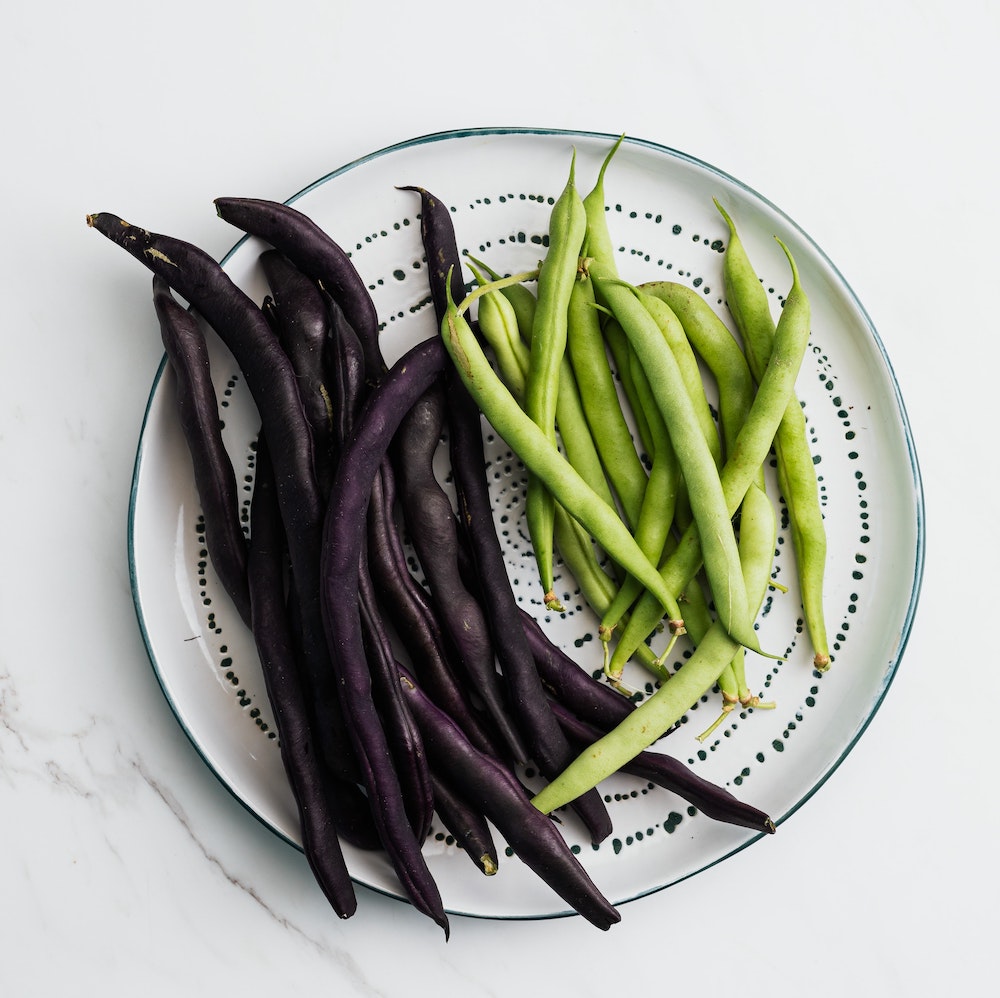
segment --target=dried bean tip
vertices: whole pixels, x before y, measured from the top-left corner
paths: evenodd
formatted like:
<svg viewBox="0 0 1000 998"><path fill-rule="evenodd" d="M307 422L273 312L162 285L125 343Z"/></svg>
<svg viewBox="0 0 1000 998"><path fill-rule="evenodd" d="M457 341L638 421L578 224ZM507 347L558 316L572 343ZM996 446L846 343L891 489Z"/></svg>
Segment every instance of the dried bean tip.
<svg viewBox="0 0 1000 998"><path fill-rule="evenodd" d="M817 652L815 655L813 664L817 671L825 672L829 669L831 662L829 655L822 652Z"/></svg>
<svg viewBox="0 0 1000 998"><path fill-rule="evenodd" d="M544 604L549 611L561 613L565 611L565 608L557 596L554 591L550 590L545 593L544 600Z"/></svg>
<svg viewBox="0 0 1000 998"><path fill-rule="evenodd" d="M488 854L485 854L480 857L480 864L486 876L494 876L498 871L498 866Z"/></svg>

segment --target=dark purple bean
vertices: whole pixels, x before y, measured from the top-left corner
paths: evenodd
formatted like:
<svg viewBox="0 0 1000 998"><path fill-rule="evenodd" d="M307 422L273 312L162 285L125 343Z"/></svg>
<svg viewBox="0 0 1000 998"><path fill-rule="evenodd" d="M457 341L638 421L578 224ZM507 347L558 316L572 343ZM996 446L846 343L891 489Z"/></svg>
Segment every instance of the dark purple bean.
<svg viewBox="0 0 1000 998"><path fill-rule="evenodd" d="M578 716L605 732L611 730L635 709L635 703L585 671L560 648L551 641L536 620L527 611L521 611L521 623L544 686L552 692L555 698L568 707Z"/></svg>
<svg viewBox="0 0 1000 998"><path fill-rule="evenodd" d="M489 716L517 761L526 762L530 754L504 702L489 625L479 604L462 582L458 564L459 539L453 507L433 472L433 458L441 437L446 402L439 383L418 400L402 421L394 443L398 483L404 514L418 559L426 577L436 612L455 648L464 673L483 702Z"/></svg>
<svg viewBox="0 0 1000 998"><path fill-rule="evenodd" d="M360 621L375 705L380 715L399 781L405 807L417 842L423 842L430 829L433 815L433 792L430 774L418 731L403 700L396 677L394 654L382 616L371 574L366 533L362 540L357 578ZM331 350L334 360L329 401L338 453L342 454L367 397L364 358L358 338L346 321L335 323L331 331Z"/></svg>
<svg viewBox="0 0 1000 998"><path fill-rule="evenodd" d="M681 762L663 753L645 750L624 766L621 771L640 778L675 793L713 819L771 834L775 831L774 823L764 812L740 800L723 788L697 775ZM581 747L591 745L600 738L603 732L576 717L571 710L555 702L553 708L559 721L570 736Z"/></svg>
<svg viewBox="0 0 1000 998"><path fill-rule="evenodd" d="M440 625L425 590L411 574L393 513L395 505L394 475L384 462L374 484L371 503L373 512L369 516L369 555L373 578L382 604L389 608L392 620L410 656L413 671L434 702L452 716L477 748L497 758L502 754L488 733L457 679Z"/></svg>
<svg viewBox="0 0 1000 998"><path fill-rule="evenodd" d="M201 249L187 242L137 227L107 212L86 216L89 225L117 244L163 279L203 317L231 351L257 407L271 449L278 495L301 612L304 646L302 662L308 674L310 707L317 716L317 746L331 766L340 766L344 777L350 779L355 769L350 758L321 624L318 587L323 505L313 468L311 431L305 415L294 370L259 307L234 283L220 264Z"/></svg>
<svg viewBox="0 0 1000 998"><path fill-rule="evenodd" d="M493 516L487 480L480 410L453 370L448 386L451 461L459 503L459 512L474 564L479 594L509 695L511 709L534 762L544 777L554 780L572 761L576 755L549 708L532 654L521 627L520 612L512 590ZM449 208L423 188L407 188L419 192L421 199L421 234L430 271L430 287L439 324L447 310L449 273L452 299L459 300L465 289L461 282L461 261ZM598 792L591 790L573 803L573 809L585 824L595 845L612 833L611 819Z"/></svg>
<svg viewBox="0 0 1000 998"><path fill-rule="evenodd" d="M446 768L450 780L468 802L482 812L502 834L515 854L576 911L603 931L620 920L620 915L600 892L566 843L554 822L534 808L526 791L510 770L476 750L446 714L436 707L409 676L401 671L401 683L407 695L433 764Z"/></svg>
<svg viewBox="0 0 1000 998"><path fill-rule="evenodd" d="M325 359L332 322L330 304L326 295L279 251L271 249L261 253L260 262L271 291L273 326L298 378L300 394L313 437L316 478L322 493L327 495L332 478L334 457L332 420L328 385L326 379Z"/></svg>
<svg viewBox="0 0 1000 998"><path fill-rule="evenodd" d="M258 237L285 254L303 272L318 282L340 306L348 323L355 331L363 344L369 377L377 377L385 368L378 345L378 323L377 314L368 290L346 252L321 228L304 214L291 206L261 199L223 197L215 200L215 206L220 217L243 231Z"/></svg>
<svg viewBox="0 0 1000 998"><path fill-rule="evenodd" d="M153 300L167 357L176 382L175 395L179 420L193 464L194 478L204 517L206 546L222 587L229 595L244 622L250 624L250 605L247 581L247 548L239 514L240 499L234 471L222 438L217 396L211 376L209 355L203 331L195 316L174 298L166 281L153 276Z"/></svg>
<svg viewBox="0 0 1000 998"><path fill-rule="evenodd" d="M448 931L448 921L438 891L408 820L398 778L376 706L361 633L358 582L367 511L375 477L402 417L445 367L448 358L438 337L433 337L409 351L396 363L369 399L340 460L325 519L321 565L321 586L323 621L342 696L348 724L369 796L381 804L374 810L386 851L405 891L415 906Z"/></svg>
<svg viewBox="0 0 1000 998"><path fill-rule="evenodd" d="M373 696L383 727L399 781L405 808L416 840L422 844L430 830L433 813L433 791L431 777L419 732L399 691L395 662L389 637L380 614L368 566L367 544L363 544L358 580L360 617L367 659L371 676Z"/></svg>
<svg viewBox="0 0 1000 998"><path fill-rule="evenodd" d="M249 547L249 582L252 599L252 628L262 667L266 692L274 714L281 756L297 808L304 854L324 894L341 917L349 917L356 909L356 895L339 843L336 815L340 805L332 795L332 787L322 771L322 762L315 750L304 691L300 683L285 610L284 570L285 566L285 546L270 456L263 436L258 441L256 479L251 505L252 538Z"/></svg>
<svg viewBox="0 0 1000 998"><path fill-rule="evenodd" d="M469 806L461 796L452 789L446 778L432 772L435 809L443 825L459 845L485 875L492 876L497 872L499 861L493 837L488 823L479 811Z"/></svg>

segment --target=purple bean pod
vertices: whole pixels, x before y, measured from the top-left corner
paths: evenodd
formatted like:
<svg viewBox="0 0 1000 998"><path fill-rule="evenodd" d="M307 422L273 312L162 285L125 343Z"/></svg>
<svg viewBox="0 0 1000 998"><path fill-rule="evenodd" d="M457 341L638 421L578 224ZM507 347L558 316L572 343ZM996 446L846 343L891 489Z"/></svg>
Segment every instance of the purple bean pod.
<svg viewBox="0 0 1000 998"><path fill-rule="evenodd" d="M436 707L420 689L412 677L401 670L400 679L434 765L444 767L456 789L498 829L514 853L570 906L598 928L606 930L621 919L619 913L601 893L569 847L554 822L534 808L526 791L509 769L477 751L445 713Z"/></svg>
<svg viewBox="0 0 1000 998"><path fill-rule="evenodd" d="M488 489L480 410L453 369L447 384L450 454L462 522L477 577L479 593L508 692L510 707L535 764L546 779L555 779L572 761L576 754L549 708L532 654L520 623L520 610L514 597L496 528ZM431 292L439 325L447 309L449 273L452 299L459 301L464 294L460 256L449 208L423 188L406 188L420 192L421 201L421 234L429 267ZM598 792L590 791L571 805L597 845L612 832L611 819Z"/></svg>
<svg viewBox="0 0 1000 998"><path fill-rule="evenodd" d="M313 437L315 466L318 485L324 496L328 494L335 459L331 407L324 363L332 321L328 298L279 251L271 249L261 253L260 262L271 291L272 313L279 341L289 358L298 381L303 404Z"/></svg>
<svg viewBox="0 0 1000 998"><path fill-rule="evenodd" d="M204 516L206 546L222 587L229 595L244 622L250 624L250 604L247 579L247 547L239 515L239 496L234 470L222 438L217 396L211 376L209 354L202 329L195 316L174 298L166 281L158 276L153 276L153 300L167 357L176 382L175 394L179 421L191 456L195 482Z"/></svg>
<svg viewBox="0 0 1000 998"><path fill-rule="evenodd" d="M220 197L215 200L216 212L224 220L245 232L263 240L286 255L300 270L318 282L340 306L348 323L357 333L364 347L368 377L377 377L385 370L378 344L378 317L369 292L347 253L319 226L304 214L289 205L263 199Z"/></svg>
<svg viewBox="0 0 1000 998"><path fill-rule="evenodd" d="M380 715L399 780L405 808L417 841L422 843L430 830L433 814L433 792L430 774L419 733L399 690L391 641L384 622L370 568L370 555L367 530L361 538L359 569L357 575L358 597L364 649L369 669L374 701ZM332 341L330 353L335 360L330 377L331 416L339 454L343 454L368 395L363 354L359 340L351 327L345 322L336 322L331 330ZM370 501L367 520L372 520L373 506Z"/></svg>
<svg viewBox="0 0 1000 998"><path fill-rule="evenodd" d="M447 778L432 772L434 792L435 809L443 825L480 871L490 877L497 872L499 860L489 823L478 809L471 807L450 785Z"/></svg>
<svg viewBox="0 0 1000 998"><path fill-rule="evenodd" d="M441 627L426 592L410 571L398 529L392 515L395 504L395 476L384 461L373 487L371 512L368 518L369 548L372 573L381 602L391 609L392 620L411 658L411 667L432 699L456 721L477 748L499 759L503 754L458 681Z"/></svg>
<svg viewBox="0 0 1000 998"><path fill-rule="evenodd" d="M354 913L357 904L354 889L339 842L337 814L343 810L314 745L305 692L300 682L286 613L284 584L285 544L269 451L263 436L258 440L256 480L251 505L252 538L249 547L249 583L252 600L252 629L263 672L266 691L278 733L281 758L297 808L304 854L321 888L337 913L345 919Z"/></svg>
<svg viewBox="0 0 1000 998"><path fill-rule="evenodd" d="M440 381L421 397L402 421L394 445L398 482L404 514L416 553L426 576L437 615L451 641L465 675L485 705L488 715L517 762L526 762L531 754L506 705L496 666L494 640L482 608L463 583L458 563L460 542L452 503L436 479L432 464L444 423L446 402Z"/></svg>
<svg viewBox="0 0 1000 998"><path fill-rule="evenodd" d="M191 243L129 224L111 213L87 215L88 224L131 254L178 293L212 327L232 353L260 415L262 428L270 444L279 501L299 603L304 644L302 660L310 689L309 704L317 719L317 746L331 767L338 768L345 779L351 779L356 770L349 750L322 629L318 583L324 505L312 464L312 439L292 365L259 307L238 287L215 259Z"/></svg>
<svg viewBox="0 0 1000 998"><path fill-rule="evenodd" d="M440 340L436 336L409 351L395 364L369 399L339 462L325 521L321 562L321 602L325 629L351 735L369 796L381 803L374 811L385 848L404 890L415 906L448 932L448 922L438 890L410 826L397 773L375 702L362 636L358 581L367 512L373 484L400 420L444 368L448 358Z"/></svg>
<svg viewBox="0 0 1000 998"><path fill-rule="evenodd" d="M675 793L713 819L770 834L775 832L775 825L768 815L754 807L741 801L725 789L697 775L677 759L659 752L645 750L624 766L621 771L640 778ZM603 732L575 716L573 712L558 702L553 702L553 709L567 733L582 747L589 746L599 739Z"/></svg>

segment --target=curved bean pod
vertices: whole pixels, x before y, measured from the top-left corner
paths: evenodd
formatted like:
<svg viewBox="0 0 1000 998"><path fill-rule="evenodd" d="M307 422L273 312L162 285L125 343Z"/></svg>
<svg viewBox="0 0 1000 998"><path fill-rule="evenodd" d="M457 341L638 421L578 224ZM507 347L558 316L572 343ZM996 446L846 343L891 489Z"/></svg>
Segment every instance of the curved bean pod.
<svg viewBox="0 0 1000 998"><path fill-rule="evenodd" d="M343 697L349 729L370 796L382 805L374 810L387 853L406 892L415 905L448 932L448 921L437 889L407 818L398 779L372 695L371 681L361 637L358 580L362 540L365 533L365 516L375 478L402 417L445 369L446 356L439 339L428 340L411 349L390 370L371 397L340 460L324 524L320 578L324 627Z"/></svg>
<svg viewBox="0 0 1000 998"><path fill-rule="evenodd" d="M278 337L291 362L299 382L300 394L312 434L317 481L323 495L327 494L332 477L335 454L333 435L331 402L326 377L325 357L332 324L331 308L323 292L279 251L272 249L263 252L259 259L271 292L272 312Z"/></svg>
<svg viewBox="0 0 1000 998"><path fill-rule="evenodd" d="M457 679L444 635L426 592L410 571L399 533L391 516L373 513L376 506L390 514L395 504L395 480L384 464L373 486L372 500L373 514L368 517L369 547L373 578L383 603L391 608L393 621L410 656L412 669L431 698L456 721L477 748L497 758L503 754L486 729Z"/></svg>
<svg viewBox="0 0 1000 998"><path fill-rule="evenodd" d="M233 354L260 415L263 431L268 439L275 468L275 478L303 626L302 663L309 676L311 708L322 721L317 727L317 744L329 763L350 780L357 774L347 742L320 620L318 577L324 505L313 467L311 433L304 412L293 367L259 307L238 287L215 259L189 242L136 227L108 212L87 215L87 224L124 249L155 274L161 277L207 321Z"/></svg>
<svg viewBox="0 0 1000 998"><path fill-rule="evenodd" d="M452 406L450 449L462 523L477 576L476 581L513 713L531 757L544 777L554 778L572 758L572 748L549 710L528 644L519 631L517 608L495 526L486 477L481 418L475 402L459 380L453 393L458 404ZM438 263L430 278L439 321L445 317L449 295L458 289L459 256L450 215L442 204L423 192L422 235L428 255ZM599 794L592 791L571 804L596 844L611 834L611 821ZM442 275L441 268L450 261L451 269Z"/></svg>
<svg viewBox="0 0 1000 998"><path fill-rule="evenodd" d="M348 323L355 329L364 347L368 376L373 379L385 369L378 343L378 323L377 314L368 290L346 252L321 228L306 215L289 205L263 199L220 197L214 203L219 217L247 233L256 236L282 252L303 272L318 282L340 306Z"/></svg>
<svg viewBox="0 0 1000 998"><path fill-rule="evenodd" d="M177 302L163 277L153 276L153 302L159 322L161 336L176 382L175 392L178 415L192 461L195 482L205 522L205 539L210 558L222 585L245 623L250 624L250 603L247 579L247 547L239 516L239 498L232 464L222 439L217 397L211 375L209 358L203 332L194 315Z"/></svg>
<svg viewBox="0 0 1000 998"><path fill-rule="evenodd" d="M725 789L697 775L677 759L660 752L643 751L624 765L621 772L638 777L675 793L714 820L749 828L772 835L777 829L770 817L759 809L741 801ZM585 747L599 738L601 733L592 726L581 720L561 704L557 704L555 710L560 722L579 745Z"/></svg>
<svg viewBox="0 0 1000 998"><path fill-rule="evenodd" d="M602 277L593 263L591 269L599 293L605 297L644 369L669 432L692 504L704 562L718 613L724 625L740 643L755 649L759 647L756 636L747 626L748 604L739 561L738 548L717 467L698 423L697 417L672 352L664 347L662 335L656 323L636 297L632 287Z"/></svg>
<svg viewBox="0 0 1000 998"><path fill-rule="evenodd" d="M251 627L260 658L265 686L278 732L281 758L297 809L302 838L303 851L319 885L337 913L344 918L353 914L358 903L338 838L338 813L341 803L332 795L332 784L323 770L321 757L314 749L305 692L299 681L285 608L284 579L284 538L269 451L263 435L258 442L255 486L251 502L252 540L249 547L249 584L253 602Z"/></svg>
<svg viewBox="0 0 1000 998"><path fill-rule="evenodd" d="M612 509L594 493L536 424L525 415L507 388L492 369L459 307L452 300L442 325L441 339L463 381L491 424L519 456L526 466L541 478L555 497L567 510L627 572L637 575L675 617L679 616L675 595L667 589L655 568L642 553L628 529Z"/></svg>
<svg viewBox="0 0 1000 998"><path fill-rule="evenodd" d="M567 845L555 824L530 805L527 793L511 772L475 750L466 740L458 727L425 696L413 680L401 670L400 679L434 762L446 768L452 781L466 799L482 812L498 829L516 855L574 909L598 928L605 930L620 920L619 914L600 892Z"/></svg>
<svg viewBox="0 0 1000 998"><path fill-rule="evenodd" d="M794 260L782 243L792 270L792 284L777 328L771 357L752 404L722 471L721 480L727 512L734 516L748 490L757 478L771 448L777 428L787 408L787 400L793 395L795 382L808 341L810 321L810 303L800 283ZM680 593L697 571L701 560L699 531L692 525L684 533L676 549L661 569L661 582ZM638 647L656 624L660 614L652 599L643 598L637 606L623 632L612 656L611 673L622 668L631 648Z"/></svg>
<svg viewBox="0 0 1000 998"><path fill-rule="evenodd" d="M460 541L452 504L434 474L432 464L444 424L446 400L439 384L418 400L402 421L394 444L400 494L413 545L427 579L433 603L457 653L463 671L484 704L488 714L517 761L524 762L529 758L530 750L504 701L500 679L496 670L494 647L486 614L460 577L458 556Z"/></svg>
<svg viewBox="0 0 1000 998"><path fill-rule="evenodd" d="M605 272L617 276L614 261L614 247L607 224L606 217L607 210L604 183L607 170L613 158L620 148L625 137L623 133L612 146L602 163L593 189L583 198L583 202L587 224L586 245L587 257L598 260L606 268Z"/></svg>
<svg viewBox="0 0 1000 998"><path fill-rule="evenodd" d="M559 388L559 371L566 347L567 312L571 290L578 273L580 253L586 230L586 215L574 182L575 151L567 183L552 209L549 224L549 246L539 277L531 346L531 358L525 390L524 410L554 445L556 440L556 404ZM544 602L549 609L560 610L561 606L553 590L552 560L554 500L544 485L529 469L525 513L544 594Z"/></svg>
<svg viewBox="0 0 1000 998"><path fill-rule="evenodd" d="M637 452L623 412L610 367L591 280L588 275L574 283L569 304L567 324L567 349L590 431L608 477L621 505L625 520L634 530L638 523L647 482L647 475Z"/></svg>
<svg viewBox="0 0 1000 998"><path fill-rule="evenodd" d="M667 428L654 402L652 390L637 358L632 354L633 369L631 375L640 404L648 414L647 422L654 449L651 466L634 533L637 543L651 561L657 564L662 557L665 543L672 527L678 499L683 489L682 475ZM610 604L603 612L599 631L602 641L607 645L613 633L643 590L641 583L633 576L629 576L622 583Z"/></svg>
<svg viewBox="0 0 1000 998"><path fill-rule="evenodd" d="M788 511L797 562L804 614L814 649L814 666L822 671L829 667L830 657L823 605L823 592L827 541L815 470L803 410L795 395L789 401L775 436L774 448L778 466L779 482ZM716 206L729 228L730 237L724 258L724 278L728 305L743 339L752 373L759 381L763 376L776 332L766 293L755 274L731 217L717 200Z"/></svg>

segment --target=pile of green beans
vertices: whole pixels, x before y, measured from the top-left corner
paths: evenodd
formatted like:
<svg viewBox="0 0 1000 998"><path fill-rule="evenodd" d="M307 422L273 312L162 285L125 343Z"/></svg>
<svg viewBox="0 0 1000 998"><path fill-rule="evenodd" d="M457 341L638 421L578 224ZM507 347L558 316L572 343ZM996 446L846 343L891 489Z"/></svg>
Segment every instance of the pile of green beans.
<svg viewBox="0 0 1000 998"><path fill-rule="evenodd" d="M629 693L622 675L627 661L638 660L656 676L660 687L617 727L589 748L533 800L546 813L593 787L663 735L709 690L719 688L724 715L735 706L766 707L751 690L745 669L746 649L771 657L757 642L756 618L772 582L778 522L775 502L767 494L764 467L774 454L781 493L789 514L805 615L819 669L830 664L821 612L825 543L814 470L795 384L810 335L811 310L793 255L778 238L791 270L791 285L776 323L730 216L715 202L731 230L723 267L731 327L698 293L676 282L658 281L634 287L619 275L607 219L603 181L621 139L606 156L592 191L582 199L575 188L575 151L567 183L551 212L547 253L537 273L502 279L483 262L472 260L477 289L462 302L451 301L441 328L443 339L459 374L483 412L528 470L526 512L546 607L560 609L552 584L554 552L559 554L599 620L608 682ZM669 672L667 657L681 633L694 646L682 670ZM665 652L655 657L648 638L664 627L670 636ZM475 302L478 329L492 357L488 357L467 316ZM717 411L710 403L702 368L716 384Z"/></svg>

